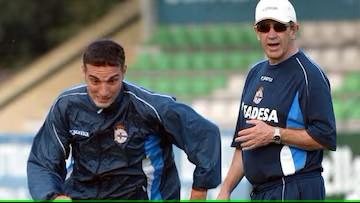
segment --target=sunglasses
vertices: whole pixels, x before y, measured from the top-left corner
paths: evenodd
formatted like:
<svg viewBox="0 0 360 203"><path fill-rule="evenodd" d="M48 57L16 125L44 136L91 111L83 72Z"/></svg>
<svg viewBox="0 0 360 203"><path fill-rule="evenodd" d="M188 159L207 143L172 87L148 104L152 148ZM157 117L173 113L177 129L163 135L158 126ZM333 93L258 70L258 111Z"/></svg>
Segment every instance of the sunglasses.
<svg viewBox="0 0 360 203"><path fill-rule="evenodd" d="M275 32L283 32L287 30L287 26L288 27L291 25L289 24L285 24L277 22L273 23L263 22L259 22L256 26L257 31L263 33L268 33L270 31L271 27L272 24L273 26L273 30L274 28Z"/></svg>

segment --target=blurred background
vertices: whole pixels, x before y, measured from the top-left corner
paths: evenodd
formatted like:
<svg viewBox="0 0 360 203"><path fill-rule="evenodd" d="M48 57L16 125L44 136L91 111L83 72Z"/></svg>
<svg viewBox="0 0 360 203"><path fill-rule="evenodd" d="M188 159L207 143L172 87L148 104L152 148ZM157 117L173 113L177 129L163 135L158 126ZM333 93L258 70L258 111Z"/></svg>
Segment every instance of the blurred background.
<svg viewBox="0 0 360 203"><path fill-rule="evenodd" d="M29 199L26 178L26 163L33 137L42 124L49 109L59 93L64 89L84 81L81 72L81 54L87 43L100 38L111 38L125 46L128 68L126 79L150 89L176 96L178 101L189 104L198 112L220 126L222 134L222 147L223 179L226 174L232 158L233 150L230 146L239 109L239 103L245 77L252 64L264 58L263 53L252 29L256 0L65 0L0 0L0 199ZM358 62L360 55L360 0L292 0L300 23L299 44L324 70L328 76L332 86L332 92L338 132L338 147L336 152L326 152L323 163L328 199L360 199L360 66ZM182 152L176 150L176 159L182 182L182 199L188 199L191 187L193 166ZM232 199L249 199L250 184L245 178L232 194ZM215 199L219 188L209 191L208 198Z"/></svg>

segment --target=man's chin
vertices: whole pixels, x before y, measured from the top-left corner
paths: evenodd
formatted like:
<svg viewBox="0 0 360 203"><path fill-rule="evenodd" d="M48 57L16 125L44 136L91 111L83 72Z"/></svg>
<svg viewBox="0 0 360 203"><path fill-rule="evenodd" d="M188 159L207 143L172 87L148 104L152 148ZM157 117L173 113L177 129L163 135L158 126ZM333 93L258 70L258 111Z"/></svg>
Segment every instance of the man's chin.
<svg viewBox="0 0 360 203"><path fill-rule="evenodd" d="M112 104L110 102L106 103L102 103L96 102L96 106L99 108L106 108L110 106Z"/></svg>

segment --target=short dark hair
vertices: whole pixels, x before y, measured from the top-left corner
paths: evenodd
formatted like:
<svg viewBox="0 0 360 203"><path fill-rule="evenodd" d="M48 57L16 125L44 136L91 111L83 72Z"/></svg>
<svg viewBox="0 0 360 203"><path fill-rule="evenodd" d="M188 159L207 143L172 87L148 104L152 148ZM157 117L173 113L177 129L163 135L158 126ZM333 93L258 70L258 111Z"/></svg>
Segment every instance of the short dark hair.
<svg viewBox="0 0 360 203"><path fill-rule="evenodd" d="M100 39L89 44L85 51L83 55L83 64L85 67L87 63L88 64L96 66L118 66L123 67L125 63L125 55L123 47L117 43L109 39Z"/></svg>

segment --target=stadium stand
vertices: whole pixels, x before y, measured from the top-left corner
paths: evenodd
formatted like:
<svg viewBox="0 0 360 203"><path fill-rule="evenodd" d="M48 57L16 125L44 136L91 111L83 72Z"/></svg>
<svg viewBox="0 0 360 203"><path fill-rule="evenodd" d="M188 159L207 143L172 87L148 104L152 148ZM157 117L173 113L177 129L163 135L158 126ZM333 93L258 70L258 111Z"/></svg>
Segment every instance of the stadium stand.
<svg viewBox="0 0 360 203"><path fill-rule="evenodd" d="M160 26L150 39L143 45L145 47L128 73L128 79L137 81L140 85L152 87L155 90L164 93L175 95L181 100L190 101L211 94L214 90L225 87L228 76L236 72L246 72L252 63L262 56L255 37L252 32L251 26L243 24L213 24L209 25L182 25ZM152 71L156 71L157 80L153 80L151 85L146 78L146 73ZM167 87L168 84L174 87ZM140 76L144 76L142 80Z"/></svg>

